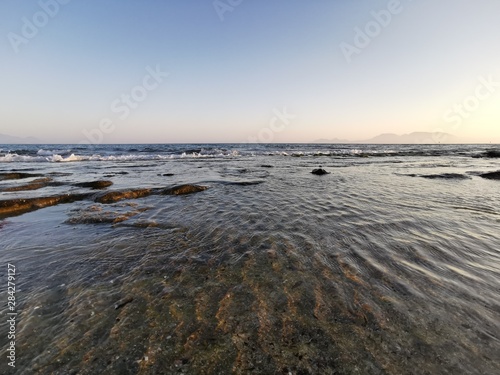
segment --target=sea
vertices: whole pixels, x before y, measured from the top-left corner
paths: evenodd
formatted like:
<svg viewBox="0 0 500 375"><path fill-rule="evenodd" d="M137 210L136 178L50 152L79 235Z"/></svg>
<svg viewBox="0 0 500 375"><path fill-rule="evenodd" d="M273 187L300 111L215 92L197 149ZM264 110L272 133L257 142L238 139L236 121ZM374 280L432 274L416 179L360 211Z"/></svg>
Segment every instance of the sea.
<svg viewBox="0 0 500 375"><path fill-rule="evenodd" d="M129 144L125 145L0 145L0 328L0 374L451 374L500 374L500 180L500 145L226 144ZM311 172L320 168L328 173L320 175Z"/></svg>

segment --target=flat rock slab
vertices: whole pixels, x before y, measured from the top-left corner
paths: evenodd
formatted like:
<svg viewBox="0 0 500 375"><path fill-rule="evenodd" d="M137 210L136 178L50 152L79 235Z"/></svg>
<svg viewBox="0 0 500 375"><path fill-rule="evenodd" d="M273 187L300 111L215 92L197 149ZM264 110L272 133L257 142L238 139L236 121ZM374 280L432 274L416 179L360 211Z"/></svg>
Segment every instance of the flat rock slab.
<svg viewBox="0 0 500 375"><path fill-rule="evenodd" d="M77 183L73 184L73 186L85 188L98 189L103 189L113 185L113 181L103 180L99 180L97 181L85 182L81 183Z"/></svg>
<svg viewBox="0 0 500 375"><path fill-rule="evenodd" d="M148 196L152 194L152 189L136 189L134 190L118 191L114 191L101 194L97 195L94 199L95 202L106 204L114 203L126 199L133 199L140 198Z"/></svg>
<svg viewBox="0 0 500 375"><path fill-rule="evenodd" d="M492 172L480 174L480 177L487 179L498 180L500 180L500 171L495 171L497 172Z"/></svg>
<svg viewBox="0 0 500 375"><path fill-rule="evenodd" d="M177 186L170 188L162 190L161 193L163 195L182 195L191 194L203 191L208 189L209 188L205 186L195 185L179 185L181 186Z"/></svg>
<svg viewBox="0 0 500 375"><path fill-rule="evenodd" d="M485 152L485 157L490 158L500 158L500 150L490 150Z"/></svg>
<svg viewBox="0 0 500 375"><path fill-rule="evenodd" d="M63 195L46 197L25 199L18 199L4 200L0 201L0 215L14 215L47 207L63 203L70 203L88 198L89 194L65 194Z"/></svg>
<svg viewBox="0 0 500 375"><path fill-rule="evenodd" d="M208 187L196 185L181 185L169 188L149 189L140 189L121 191L115 191L99 194L93 200L99 203L107 204L117 202L124 199L135 199L157 194L162 195L185 195L203 191L209 188Z"/></svg>
<svg viewBox="0 0 500 375"><path fill-rule="evenodd" d="M18 199L0 200L0 216L12 216L63 203L69 203L86 199L90 199L103 204L109 204L128 199L135 199L149 196L153 194L160 195L185 195L203 191L209 188L205 186L193 185L181 185L176 187L153 189L149 188L120 191L116 191L97 193L67 194L45 197L22 199Z"/></svg>
<svg viewBox="0 0 500 375"><path fill-rule="evenodd" d="M39 174L24 173L18 172L9 172L7 173L0 173L0 180L9 180L22 179L36 177L42 177L45 175Z"/></svg>
<svg viewBox="0 0 500 375"><path fill-rule="evenodd" d="M37 190L47 186L52 182L52 178L45 177L43 178L36 179L29 183L22 185L5 188L1 190L0 191L5 192L15 192L22 191Z"/></svg>
<svg viewBox="0 0 500 375"><path fill-rule="evenodd" d="M418 176L424 178L429 179L452 179L461 180L470 179L470 177L462 174L454 173L442 173L444 174L424 175L423 175Z"/></svg>

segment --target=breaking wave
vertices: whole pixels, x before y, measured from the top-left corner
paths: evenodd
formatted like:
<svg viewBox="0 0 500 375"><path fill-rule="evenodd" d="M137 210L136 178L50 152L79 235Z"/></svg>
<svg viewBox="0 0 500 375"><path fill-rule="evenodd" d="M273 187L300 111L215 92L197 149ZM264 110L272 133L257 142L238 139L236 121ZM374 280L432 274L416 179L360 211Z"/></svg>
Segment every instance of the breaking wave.
<svg viewBox="0 0 500 375"><path fill-rule="evenodd" d="M68 162L91 161L122 161L203 158L231 158L265 156L317 158L401 158L424 157L453 157L488 158L497 157L500 152L488 145L353 145L283 144L208 144L200 145L178 144L160 144L156 145L55 145L16 145L14 150L4 146L0 147L0 162Z"/></svg>

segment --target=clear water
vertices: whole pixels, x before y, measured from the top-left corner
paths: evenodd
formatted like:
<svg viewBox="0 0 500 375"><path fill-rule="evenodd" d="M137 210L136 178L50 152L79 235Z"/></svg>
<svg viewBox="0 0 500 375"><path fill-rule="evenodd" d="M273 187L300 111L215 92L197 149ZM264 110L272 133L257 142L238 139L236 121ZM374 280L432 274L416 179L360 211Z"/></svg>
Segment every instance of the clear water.
<svg viewBox="0 0 500 375"><path fill-rule="evenodd" d="M0 174L14 170L45 175L65 184L35 190L0 193L2 199L42 197L89 190L68 184L105 179L115 183L107 191L189 184L208 186L208 190L187 196L150 196L103 206L88 199L0 219L0 258L5 276L8 262L16 265L18 313L16 373L0 359L0 373L29 374L166 374L175 373L198 374L491 374L500 373L500 181L483 179L478 174L500 170L500 159L483 157L487 151L500 147L488 145L291 145L68 145L0 146ZM31 181L26 180L0 180L0 190ZM2 317L7 311L5 286L0 293ZM6 348L7 325L0 325L0 343ZM309 173L320 165L330 173L319 177ZM425 178L420 176L442 177L452 173L455 178Z"/></svg>

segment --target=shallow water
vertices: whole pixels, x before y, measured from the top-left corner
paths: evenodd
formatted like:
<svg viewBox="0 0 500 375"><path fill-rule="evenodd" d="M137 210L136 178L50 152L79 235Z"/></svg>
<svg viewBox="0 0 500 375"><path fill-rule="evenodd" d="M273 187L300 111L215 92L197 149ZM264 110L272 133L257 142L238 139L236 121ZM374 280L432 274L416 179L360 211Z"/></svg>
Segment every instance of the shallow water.
<svg viewBox="0 0 500 375"><path fill-rule="evenodd" d="M483 179L478 174L499 170L499 159L480 157L492 146L375 146L263 145L251 146L169 145L102 146L94 150L64 146L20 146L10 153L4 145L0 172L18 170L46 175L66 184L27 191L3 192L1 199L28 198L90 190L67 184L106 179L115 183L106 190L168 187L181 184L207 185L208 190L185 196L155 195L103 205L88 199L3 218L0 222L0 257L4 275L8 262L16 265L18 313L16 373L0 359L0 373L38 374L161 374L179 373L194 374L492 374L500 372L500 230L500 181ZM0 188L30 182L24 180L0 180ZM331 173L321 177L309 173L320 165ZM0 342L4 348L8 327L0 325ZM0 297L5 302L8 295L3 287ZM76 161L63 163L57 156Z"/></svg>

